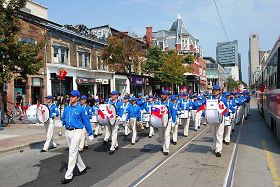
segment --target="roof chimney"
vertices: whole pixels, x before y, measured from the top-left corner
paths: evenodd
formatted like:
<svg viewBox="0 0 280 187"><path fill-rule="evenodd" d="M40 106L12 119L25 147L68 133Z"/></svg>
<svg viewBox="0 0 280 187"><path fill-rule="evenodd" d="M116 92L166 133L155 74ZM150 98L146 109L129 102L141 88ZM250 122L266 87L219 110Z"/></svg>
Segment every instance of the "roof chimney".
<svg viewBox="0 0 280 187"><path fill-rule="evenodd" d="M147 43L149 46L150 48L152 45L152 32L153 28L149 26L150 27L146 27L146 38L145 38Z"/></svg>

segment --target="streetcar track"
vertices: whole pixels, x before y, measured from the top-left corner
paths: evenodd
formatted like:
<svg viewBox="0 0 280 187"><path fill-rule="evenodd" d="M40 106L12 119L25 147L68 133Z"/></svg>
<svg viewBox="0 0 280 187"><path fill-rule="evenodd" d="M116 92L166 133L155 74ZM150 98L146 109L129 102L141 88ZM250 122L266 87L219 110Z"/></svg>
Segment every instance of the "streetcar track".
<svg viewBox="0 0 280 187"><path fill-rule="evenodd" d="M129 185L127 186L131 187L135 187L139 185L150 176L162 166L178 153L184 149L187 146L194 140L198 137L208 129L209 129L209 126L207 126L207 127L200 132L200 133L195 136L185 144L182 146L174 153L162 161L155 165L147 171L144 173L136 180Z"/></svg>

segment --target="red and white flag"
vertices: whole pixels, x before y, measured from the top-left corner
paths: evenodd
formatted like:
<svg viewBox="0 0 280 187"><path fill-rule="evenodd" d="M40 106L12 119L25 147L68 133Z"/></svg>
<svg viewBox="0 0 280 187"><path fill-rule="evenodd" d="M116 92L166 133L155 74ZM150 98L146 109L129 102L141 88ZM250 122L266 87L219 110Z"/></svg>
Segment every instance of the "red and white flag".
<svg viewBox="0 0 280 187"><path fill-rule="evenodd" d="M228 110L224 103L220 100L218 100L218 112L224 116L225 116L228 111Z"/></svg>

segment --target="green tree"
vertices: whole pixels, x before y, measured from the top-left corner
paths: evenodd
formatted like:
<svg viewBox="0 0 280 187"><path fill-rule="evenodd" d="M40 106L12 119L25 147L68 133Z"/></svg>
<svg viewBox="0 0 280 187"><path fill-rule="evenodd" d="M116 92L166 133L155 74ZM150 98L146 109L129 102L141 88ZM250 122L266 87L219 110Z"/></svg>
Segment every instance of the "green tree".
<svg viewBox="0 0 280 187"><path fill-rule="evenodd" d="M0 56L0 84L3 85L3 83L10 83L13 73L19 73L26 80L28 75L36 74L43 65L39 53L42 48L43 44L33 45L19 42L19 37L20 25L19 20L17 16L21 8L25 7L26 0L10 0L7 4L5 0L0 0ZM0 91L3 87L1 85Z"/></svg>
<svg viewBox="0 0 280 187"><path fill-rule="evenodd" d="M159 71L157 72L160 79L162 81L166 83L168 83L172 85L172 90L173 90L175 85L182 85L185 81L186 77L184 74L192 71L192 68L188 66L184 65L183 66L184 57L179 55L174 51L170 51L164 55L163 64Z"/></svg>
<svg viewBox="0 0 280 187"><path fill-rule="evenodd" d="M158 73L163 64L164 59L164 55L165 55L163 51L158 47L152 47L147 50L146 58L146 62L144 68L144 70L146 73L154 75L157 80L158 78Z"/></svg>
<svg viewBox="0 0 280 187"><path fill-rule="evenodd" d="M239 87L240 83L236 81L230 77L228 77L227 80L227 91L233 91Z"/></svg>
<svg viewBox="0 0 280 187"><path fill-rule="evenodd" d="M195 60L195 59L194 55L190 54L187 54L189 55L185 55L187 56L185 57L183 62L187 64L192 64Z"/></svg>

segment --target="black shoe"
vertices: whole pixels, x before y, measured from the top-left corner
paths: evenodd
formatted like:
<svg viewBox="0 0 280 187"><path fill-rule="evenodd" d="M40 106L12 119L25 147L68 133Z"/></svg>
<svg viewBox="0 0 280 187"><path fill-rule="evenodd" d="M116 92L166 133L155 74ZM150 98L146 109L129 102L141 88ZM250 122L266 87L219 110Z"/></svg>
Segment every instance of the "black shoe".
<svg viewBox="0 0 280 187"><path fill-rule="evenodd" d="M206 124L205 122L204 126L208 125Z"/></svg>
<svg viewBox="0 0 280 187"><path fill-rule="evenodd" d="M177 142L173 142L173 145L177 145Z"/></svg>
<svg viewBox="0 0 280 187"><path fill-rule="evenodd" d="M97 138L97 135L94 135L94 138Z"/></svg>
<svg viewBox="0 0 280 187"><path fill-rule="evenodd" d="M107 143L109 142L104 140L103 143L105 145L109 144Z"/></svg>
<svg viewBox="0 0 280 187"><path fill-rule="evenodd" d="M115 146L115 150L118 150L119 149L118 145L116 148Z"/></svg>
<svg viewBox="0 0 280 187"><path fill-rule="evenodd" d="M225 142L226 146L227 145L231 144L229 142Z"/></svg>
<svg viewBox="0 0 280 187"><path fill-rule="evenodd" d="M85 149L88 149L89 148L88 144L86 147L85 145Z"/></svg>
<svg viewBox="0 0 280 187"><path fill-rule="evenodd" d="M235 129L232 129L232 132L235 132Z"/></svg>
<svg viewBox="0 0 280 187"><path fill-rule="evenodd" d="M198 126L198 129L200 129L200 126Z"/></svg>
<svg viewBox="0 0 280 187"><path fill-rule="evenodd" d="M188 135L183 135L184 137L188 137Z"/></svg>
<svg viewBox="0 0 280 187"><path fill-rule="evenodd" d="M152 138L152 136L149 136L149 138Z"/></svg>
<svg viewBox="0 0 280 187"><path fill-rule="evenodd" d="M75 175L78 176L85 174L86 172L87 174L87 168L83 169L85 170L80 171Z"/></svg>
<svg viewBox="0 0 280 187"><path fill-rule="evenodd" d="M113 155L114 153L115 152L110 150L109 153L109 155Z"/></svg>
<svg viewBox="0 0 280 187"><path fill-rule="evenodd" d="M249 117L245 117L245 120L249 119L247 118Z"/></svg>
<svg viewBox="0 0 280 187"><path fill-rule="evenodd" d="M54 146L50 147L50 149L54 149L58 147L57 146Z"/></svg>
<svg viewBox="0 0 280 187"><path fill-rule="evenodd" d="M170 142L173 143L173 139L171 139Z"/></svg>
<svg viewBox="0 0 280 187"><path fill-rule="evenodd" d="M196 128L194 131L198 131Z"/></svg>
<svg viewBox="0 0 280 187"><path fill-rule="evenodd" d="M46 152L48 151L43 149L39 152Z"/></svg>
<svg viewBox="0 0 280 187"><path fill-rule="evenodd" d="M220 152L216 152L216 157L221 157L221 153Z"/></svg>
<svg viewBox="0 0 280 187"><path fill-rule="evenodd" d="M101 133L97 136L101 136L103 134Z"/></svg>
<svg viewBox="0 0 280 187"><path fill-rule="evenodd" d="M71 182L73 180L71 179L65 179L65 178L61 180L62 185L63 184L67 184Z"/></svg>
<svg viewBox="0 0 280 187"><path fill-rule="evenodd" d="M131 145L135 145L135 143L131 143Z"/></svg>
<svg viewBox="0 0 280 187"><path fill-rule="evenodd" d="M161 148L162 153L163 152L163 148Z"/></svg>
<svg viewBox="0 0 280 187"><path fill-rule="evenodd" d="M163 152L164 155L168 155L170 153L166 152Z"/></svg>

